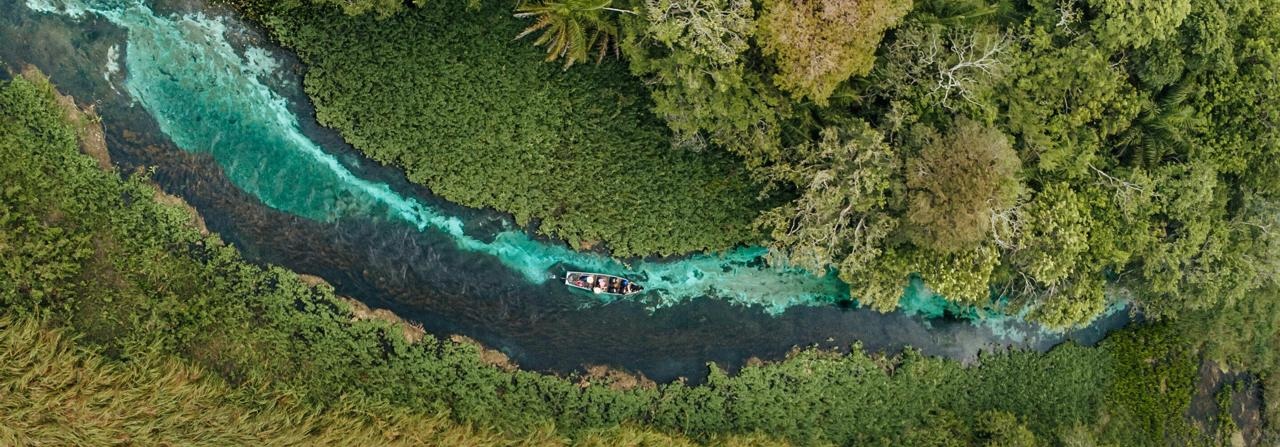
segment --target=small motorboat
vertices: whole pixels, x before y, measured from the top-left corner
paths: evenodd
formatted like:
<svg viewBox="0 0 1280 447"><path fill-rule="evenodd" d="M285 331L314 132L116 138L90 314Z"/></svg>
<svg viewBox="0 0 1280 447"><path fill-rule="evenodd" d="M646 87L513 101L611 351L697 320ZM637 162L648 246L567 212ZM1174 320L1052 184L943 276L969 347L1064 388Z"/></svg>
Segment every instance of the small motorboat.
<svg viewBox="0 0 1280 447"><path fill-rule="evenodd" d="M623 296L639 293L644 290L642 286L625 278L617 276L597 273L580 272L568 271L564 277L564 285L598 294L618 295Z"/></svg>

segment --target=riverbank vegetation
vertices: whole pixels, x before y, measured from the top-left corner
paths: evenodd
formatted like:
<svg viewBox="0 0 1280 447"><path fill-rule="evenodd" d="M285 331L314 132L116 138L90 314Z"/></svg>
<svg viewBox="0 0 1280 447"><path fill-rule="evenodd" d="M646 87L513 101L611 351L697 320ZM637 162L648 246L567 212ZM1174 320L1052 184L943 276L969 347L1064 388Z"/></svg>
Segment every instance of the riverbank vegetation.
<svg viewBox="0 0 1280 447"><path fill-rule="evenodd" d="M477 9L468 9L460 2L434 2L428 6L381 18L376 14L348 17L336 8L304 4L285 14L265 16L270 29L306 63L305 89L315 104L319 122L341 131L343 138L374 159L404 168L410 180L427 186L441 197L466 206L489 207L512 213L519 224L536 223L539 232L567 240L572 246L607 248L616 256L683 253L728 247L756 238L749 224L763 206L757 200L759 190L733 156L722 153L676 153L669 150L669 131L649 110L648 92L617 62L563 71L560 65L543 63L546 53L523 42L511 42L528 24L512 16L511 3L485 2Z"/></svg>
<svg viewBox="0 0 1280 447"><path fill-rule="evenodd" d="M911 353L890 357L802 350L778 364L750 366L731 376L713 366L706 385L673 384L624 390L526 371L507 371L482 362L476 347L428 336L411 343L397 325L361 318L327 286L310 286L290 271L245 263L233 248L194 229L187 209L157 203L144 172L127 176L104 170L77 149L81 126L67 122L46 81L18 79L0 87L0 252L0 439L90 442L103 439L208 444L310 441L487 445L515 442L543 444L574 442L589 445L666 445L689 441L726 445L813 444L1010 445L1154 445L1195 443L1209 438L1186 419L1200 355L1225 359L1234 367L1258 372L1272 385L1278 331L1275 293L1241 301L1228 310L1122 331L1093 349L1067 344L1047 353L1009 352L990 354L971 366ZM1266 386L1267 402L1275 406L1274 386Z"/></svg>
<svg viewBox="0 0 1280 447"><path fill-rule="evenodd" d="M572 241L603 240L620 254L673 253L756 240L743 226L751 219L779 262L823 272L836 269L860 304L887 311L896 307L910 274L920 274L934 291L960 304L986 306L994 293L1045 326L1065 328L1089 322L1116 296L1125 295L1155 319L1231 305L1262 288L1275 287L1280 153L1280 4L1263 0L1140 3L1111 0L936 1L534 0L519 5L520 22L505 2L346 2L378 13L346 17L323 2L241 2L310 64L306 82L324 123L336 127L361 150L406 167L410 176L455 201L513 211L521 221L542 219L544 230ZM534 30L556 64L539 63L541 49L510 38ZM596 65L585 64L587 46L611 57ZM582 197L609 197L604 206L583 205Z"/></svg>

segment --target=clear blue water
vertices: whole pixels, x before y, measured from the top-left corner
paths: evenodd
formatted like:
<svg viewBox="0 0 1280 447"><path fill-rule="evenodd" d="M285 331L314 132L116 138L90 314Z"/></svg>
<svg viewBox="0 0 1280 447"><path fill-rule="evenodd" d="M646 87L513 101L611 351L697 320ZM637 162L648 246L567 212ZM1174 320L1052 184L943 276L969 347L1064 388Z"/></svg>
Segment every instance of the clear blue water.
<svg viewBox="0 0 1280 447"><path fill-rule="evenodd" d="M199 4L152 6L138 0L0 0L11 45L0 44L6 60L36 63L79 98L103 102L113 153L127 164L158 166L157 181L195 203L213 227L254 259L322 275L346 293L421 321L436 332L460 332L480 338L534 367L571 369L583 363L608 363L645 371L658 378L687 375L708 360L737 363L752 355L772 356L795 344L863 342L867 347L892 349L910 345L957 357L969 357L981 347L1004 344L1050 344L1062 338L997 314L965 323L942 319L947 303L915 280L903 295L904 312L888 315L848 308L846 287L832 275L816 276L800 270L774 268L763 262L764 248L750 247L665 261L638 260L626 263L597 254L573 251L560 242L535 238L495 214L455 207L359 156L313 122L297 88L296 63L236 19ZM547 278L568 268L622 274L641 280L650 292L635 301L612 303L566 290Z"/></svg>

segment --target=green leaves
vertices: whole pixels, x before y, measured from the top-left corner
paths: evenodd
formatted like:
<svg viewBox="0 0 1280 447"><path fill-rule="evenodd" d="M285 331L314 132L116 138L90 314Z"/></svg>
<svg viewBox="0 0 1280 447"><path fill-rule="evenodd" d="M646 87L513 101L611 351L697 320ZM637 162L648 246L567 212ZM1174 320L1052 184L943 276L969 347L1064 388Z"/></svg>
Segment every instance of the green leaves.
<svg viewBox="0 0 1280 447"><path fill-rule="evenodd" d="M913 241L919 246L945 253L970 249L991 236L993 218L1013 206L1021 191L1020 175L1021 164L1008 139L1000 130L962 118L946 136L932 139L917 156L907 162L906 183L909 190L909 207L906 215Z"/></svg>
<svg viewBox="0 0 1280 447"><path fill-rule="evenodd" d="M546 46L547 61L563 60L566 69L575 63L587 59L589 50L594 50L596 63L600 63L611 48L617 53L618 27L606 13L631 13L633 12L610 7L612 0L565 0L561 1L543 1L539 3L522 4L516 8L515 18L535 18L534 23L519 33L515 39L522 38L532 33L541 32L538 38L533 41L535 45Z"/></svg>
<svg viewBox="0 0 1280 447"><path fill-rule="evenodd" d="M1028 275L1038 283L1047 286L1057 285L1074 272L1083 261L1082 256L1089 248L1089 232L1091 224L1088 219L1088 206L1064 183L1055 183L1044 187L1029 204L1022 209L1019 216L1020 234L1014 256L1020 270Z"/></svg>
<svg viewBox="0 0 1280 447"><path fill-rule="evenodd" d="M781 124L791 112L785 96L768 82L767 78L752 67L749 43L755 34L755 11L747 0L712 0L678 1L652 0L645 2L644 20L634 19L625 22L622 47L629 60L632 72L648 80L656 114L665 121L674 134L673 147L700 150L714 144L744 157L748 166L759 167L779 158Z"/></svg>
<svg viewBox="0 0 1280 447"><path fill-rule="evenodd" d="M858 123L845 128L827 128L817 145L792 149L803 158L799 163L774 166L768 171L773 178L802 185L804 194L792 203L765 214L756 224L770 230L772 254L779 256L784 260L822 275L835 264L855 275L868 267L877 255L884 240L898 223L884 211L889 193L900 173L900 161L885 143L881 135L865 123Z"/></svg>
<svg viewBox="0 0 1280 447"><path fill-rule="evenodd" d="M0 88L0 267L0 309L9 314L47 309L91 350L75 350L69 337L0 319L0 367L5 391L40 389L38 393L6 392L0 399L0 417L8 427L38 425L40 439L65 440L70 429L50 423L61 419L116 425L77 434L76 440L176 443L165 434L210 436L210 443L258 442L348 444L391 442L482 445L497 438L446 429L457 425L419 416L443 414L478 427L500 427L508 436L531 435L521 442L584 438L608 445L625 442L674 443L655 431L681 432L702 442L734 442L729 433L764 433L800 444L864 445L927 441L1001 445L1065 442L1059 435L1093 437L1081 424L1094 424L1100 441L1116 445L1180 439L1195 372L1190 332L1162 324L1121 331L1095 350L1068 344L1046 353L1010 350L986 354L969 366L908 351L895 357L869 356L857 345L849 355L802 349L782 363L748 366L732 376L713 366L707 385L619 391L524 371L508 372L482 364L473 347L428 338L412 345L385 323L353 320L351 311L328 288L307 286L291 272L244 263L233 248L191 230L177 211L155 203L146 184L101 171L75 149L75 136L54 106L50 90L17 80ZM1146 239L1116 229L1132 225L1134 234L1159 233L1159 257L1144 258L1174 271L1189 304L1204 305L1203 297L1220 294L1224 318L1211 324L1220 339L1239 338L1240 344L1219 343L1215 352L1240 361L1274 362L1276 334L1274 203L1199 159L1186 166L1163 166L1154 172L1088 164L1089 177L1046 181L1024 209L1022 247L1047 253L1017 260L1038 279L1064 288L1037 307L1043 321L1066 324L1092 316L1102 302L1102 277L1064 273L1102 258L1124 264L1122 252L1144 247ZM902 158L870 125L856 121L827 127L813 143L795 146L789 162L770 166L776 179L808 186L796 203L768 218L823 265L839 264L857 290L890 290L866 300L878 308L891 307L902 289L892 285L914 269L929 278L938 291L979 302L1003 253L992 242L954 253L927 252L889 235L882 241L850 224L856 214L889 223L899 208ZM87 398L116 405L80 413L30 411ZM591 437L623 423L648 426L641 434L623 429L620 439ZM1257 300L1230 300L1251 289L1252 280L1272 286ZM843 235L832 250L821 237L831 231ZM26 287L28 272L41 278L36 288ZM800 231L788 234L799 215ZM198 379L205 370L219 379Z"/></svg>
<svg viewBox="0 0 1280 447"><path fill-rule="evenodd" d="M766 0L760 20L760 45L765 55L773 59L779 69L772 79L780 88L789 91L794 99L808 98L823 107L838 85L852 76L865 75L871 71L876 49L885 31L896 26L912 7L912 0Z"/></svg>
<svg viewBox="0 0 1280 447"><path fill-rule="evenodd" d="M1191 11L1192 0L1088 0L1089 6L1101 16L1093 22L1093 29L1097 36L1098 41L1109 48L1129 48L1140 49L1154 42L1170 38L1176 35L1179 26Z"/></svg>
<svg viewBox="0 0 1280 447"><path fill-rule="evenodd" d="M311 2L319 4L328 4L340 7L343 12L348 15L360 15L372 13L381 18L389 17L401 11L405 3L405 0L310 0ZM426 0L412 0L415 4L420 6Z"/></svg>
<svg viewBox="0 0 1280 447"><path fill-rule="evenodd" d="M403 168L411 181L422 184L449 201L472 207L490 207L513 214L520 226L538 222L537 230L578 247L600 246L621 257L655 254L677 254L728 247L754 238L748 225L758 212L757 191L738 160L724 153L671 152L671 135L650 109L649 92L619 64L609 62L565 71L543 62L540 50L510 39L526 25L509 15L508 4L494 1L479 11L468 11L454 2L438 2L382 20L365 17L345 17L331 10L302 6L275 28L282 41L296 49L309 66L304 86L315 102L320 122L340 131L345 139L370 157ZM601 17L618 13L600 10Z"/></svg>

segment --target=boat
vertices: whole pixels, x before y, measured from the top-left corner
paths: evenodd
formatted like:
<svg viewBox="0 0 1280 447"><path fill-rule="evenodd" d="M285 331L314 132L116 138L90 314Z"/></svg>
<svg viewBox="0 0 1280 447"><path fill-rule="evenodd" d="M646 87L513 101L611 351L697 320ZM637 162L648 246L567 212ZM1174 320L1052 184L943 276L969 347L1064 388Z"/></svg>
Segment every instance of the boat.
<svg viewBox="0 0 1280 447"><path fill-rule="evenodd" d="M598 294L625 296L639 293L644 290L641 285L622 277L598 273L568 271L564 277L564 284L570 287Z"/></svg>

